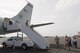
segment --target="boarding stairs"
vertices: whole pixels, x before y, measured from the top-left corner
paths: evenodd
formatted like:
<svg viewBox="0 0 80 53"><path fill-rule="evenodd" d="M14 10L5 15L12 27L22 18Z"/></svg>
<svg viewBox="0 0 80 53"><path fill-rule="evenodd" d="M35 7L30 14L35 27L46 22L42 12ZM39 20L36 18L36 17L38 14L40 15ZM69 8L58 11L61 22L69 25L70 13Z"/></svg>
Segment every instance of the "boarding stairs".
<svg viewBox="0 0 80 53"><path fill-rule="evenodd" d="M31 28L24 24L20 24L19 26L22 32L26 34L37 46L41 49L47 49L49 46L48 42L45 40L46 39L42 37L39 33L34 30L31 29Z"/></svg>

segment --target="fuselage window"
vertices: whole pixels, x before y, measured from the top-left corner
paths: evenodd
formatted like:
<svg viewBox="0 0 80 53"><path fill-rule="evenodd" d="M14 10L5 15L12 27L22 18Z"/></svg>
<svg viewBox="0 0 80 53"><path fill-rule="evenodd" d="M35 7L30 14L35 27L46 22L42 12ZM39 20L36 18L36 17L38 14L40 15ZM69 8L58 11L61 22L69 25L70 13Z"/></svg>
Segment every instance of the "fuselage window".
<svg viewBox="0 0 80 53"><path fill-rule="evenodd" d="M9 21L9 25L12 25L14 23L11 21Z"/></svg>

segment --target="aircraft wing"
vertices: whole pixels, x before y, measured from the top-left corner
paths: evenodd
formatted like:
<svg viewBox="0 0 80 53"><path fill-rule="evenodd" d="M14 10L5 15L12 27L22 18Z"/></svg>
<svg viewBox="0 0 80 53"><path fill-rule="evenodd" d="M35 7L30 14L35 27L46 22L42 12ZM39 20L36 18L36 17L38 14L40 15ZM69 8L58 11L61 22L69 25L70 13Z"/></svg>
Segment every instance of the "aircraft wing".
<svg viewBox="0 0 80 53"><path fill-rule="evenodd" d="M30 28L38 27L48 25L53 24L55 23L42 23L44 24L39 24L31 25Z"/></svg>

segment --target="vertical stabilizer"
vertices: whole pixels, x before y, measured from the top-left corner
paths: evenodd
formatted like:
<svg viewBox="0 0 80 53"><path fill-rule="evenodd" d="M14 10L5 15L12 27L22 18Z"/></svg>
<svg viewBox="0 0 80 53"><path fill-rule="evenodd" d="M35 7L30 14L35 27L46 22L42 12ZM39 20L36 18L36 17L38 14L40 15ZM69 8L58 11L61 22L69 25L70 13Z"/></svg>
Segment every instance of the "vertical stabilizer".
<svg viewBox="0 0 80 53"><path fill-rule="evenodd" d="M33 5L32 4L28 2L26 6L14 17L12 19L17 22L26 23L29 25L30 23L32 13Z"/></svg>

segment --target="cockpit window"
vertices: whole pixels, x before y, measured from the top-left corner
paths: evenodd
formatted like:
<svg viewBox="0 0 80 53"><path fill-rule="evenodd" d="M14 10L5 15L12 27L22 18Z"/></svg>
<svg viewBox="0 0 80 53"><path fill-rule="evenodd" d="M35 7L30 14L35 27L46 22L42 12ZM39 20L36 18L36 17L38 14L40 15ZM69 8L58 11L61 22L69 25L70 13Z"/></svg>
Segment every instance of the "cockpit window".
<svg viewBox="0 0 80 53"><path fill-rule="evenodd" d="M9 21L9 25L12 25L14 23L11 21Z"/></svg>

